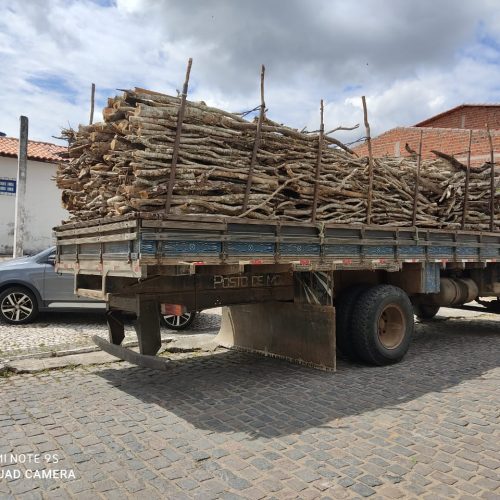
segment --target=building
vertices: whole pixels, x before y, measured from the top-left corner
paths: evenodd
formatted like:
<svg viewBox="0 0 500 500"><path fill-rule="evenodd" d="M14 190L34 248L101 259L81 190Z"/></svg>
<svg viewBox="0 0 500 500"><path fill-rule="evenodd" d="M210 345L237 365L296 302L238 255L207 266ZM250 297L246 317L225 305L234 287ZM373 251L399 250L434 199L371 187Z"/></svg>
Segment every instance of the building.
<svg viewBox="0 0 500 500"><path fill-rule="evenodd" d="M27 177L25 207L24 253L28 254L42 250L53 244L52 233L52 228L69 215L61 206L61 195L52 179L55 175L58 163L62 161L59 155L67 148L50 143L29 141L28 148ZM13 249L15 214L15 200L19 142L17 138L0 136L0 254L12 254Z"/></svg>
<svg viewBox="0 0 500 500"><path fill-rule="evenodd" d="M436 150L455 157L459 161L466 163L469 139L469 130L472 130L471 161L471 166L479 166L490 160L490 148L487 130L487 124L491 130L494 151L500 155L500 105L492 104L463 104L409 127L398 127L390 130L372 139L372 150L375 157L387 155L394 156L409 156L407 145L411 150L418 151L421 133L422 135L422 158L427 159L432 159L436 157L431 150ZM364 143L353 150L360 155L367 155L367 145Z"/></svg>

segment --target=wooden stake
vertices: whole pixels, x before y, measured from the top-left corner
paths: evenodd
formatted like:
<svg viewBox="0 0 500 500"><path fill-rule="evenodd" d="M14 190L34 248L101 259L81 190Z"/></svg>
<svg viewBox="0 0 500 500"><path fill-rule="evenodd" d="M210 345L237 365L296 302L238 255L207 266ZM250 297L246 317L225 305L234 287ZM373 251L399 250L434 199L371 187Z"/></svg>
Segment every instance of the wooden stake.
<svg viewBox="0 0 500 500"><path fill-rule="evenodd" d="M95 83L92 83L91 90L91 102L90 115L89 124L92 125L93 123L94 114L95 100Z"/></svg>
<svg viewBox="0 0 500 500"><path fill-rule="evenodd" d="M261 71L260 86L261 102L257 126L255 139L252 152L251 160L249 168L247 181L243 205L243 212L246 212L248 207L248 203L252 182L253 172L260 143L262 126L265 115L264 85L265 70L265 66L261 65Z"/></svg>
<svg viewBox="0 0 500 500"><path fill-rule="evenodd" d="M418 200L419 193L420 175L420 171L422 156L423 129L421 129L417 160L417 166L415 180L415 185L413 206L412 223L413 226L416 226L416 220Z"/></svg>
<svg viewBox="0 0 500 500"><path fill-rule="evenodd" d="M170 175L168 186L165 210L166 215L170 212L171 205L176 172L182 128L185 112L189 81L192 64L192 58L189 57L185 80L178 113L176 134L173 147Z"/></svg>
<svg viewBox="0 0 500 500"><path fill-rule="evenodd" d="M491 166L490 175L490 231L494 232L495 224L494 226L495 204L495 169L494 152L491 131L487 123L487 130L490 149L490 162Z"/></svg>
<svg viewBox="0 0 500 500"><path fill-rule="evenodd" d="M24 240L25 206L27 171L28 134L28 118L25 116L20 116L20 130L18 156L18 166L16 186L15 213L14 239L13 252L14 258L23 256L24 250L23 246Z"/></svg>
<svg viewBox="0 0 500 500"><path fill-rule="evenodd" d="M468 212L469 196L470 171L471 161L471 152L472 134L472 130L469 130L469 136L467 158L467 165L465 182L464 201L461 228L463 231L465 228Z"/></svg>
<svg viewBox="0 0 500 500"><path fill-rule="evenodd" d="M322 154L324 138L324 107L323 100L321 100L320 105L320 126L318 140L318 151L316 167L315 176L314 192L313 196L312 219L313 224L316 220L316 215L318 199L319 187L319 181L321 169Z"/></svg>
<svg viewBox="0 0 500 500"><path fill-rule="evenodd" d="M366 130L366 139L368 151L369 163L369 178L368 191L367 210L366 223L369 225L371 222L372 205L373 191L373 182L374 168L372 151L370 131L370 125L369 127L367 108L365 96L362 96L362 100L364 116L364 122Z"/></svg>

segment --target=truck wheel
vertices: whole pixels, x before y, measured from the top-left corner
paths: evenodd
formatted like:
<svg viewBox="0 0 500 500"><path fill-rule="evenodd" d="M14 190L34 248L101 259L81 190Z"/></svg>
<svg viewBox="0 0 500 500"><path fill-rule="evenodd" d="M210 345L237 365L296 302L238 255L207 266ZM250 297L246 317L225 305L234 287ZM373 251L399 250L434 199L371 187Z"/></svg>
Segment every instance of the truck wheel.
<svg viewBox="0 0 500 500"><path fill-rule="evenodd" d="M431 304L414 303L413 306L414 313L420 321L424 321L429 320L435 317L441 307L439 306Z"/></svg>
<svg viewBox="0 0 500 500"><path fill-rule="evenodd" d="M355 304L361 294L367 289L367 285L359 284L350 287L343 291L336 302L335 308L336 310L336 342L338 350L347 357L354 361L359 360L354 347L351 328L352 316L352 312Z"/></svg>
<svg viewBox="0 0 500 500"><path fill-rule="evenodd" d="M188 328L193 322L196 316L196 312L188 312L181 315L161 315L161 319L163 323L168 329L175 330L184 330Z"/></svg>
<svg viewBox="0 0 500 500"><path fill-rule="evenodd" d="M364 361L370 364L382 366L400 361L408 350L414 328L413 309L408 296L403 290L395 286L382 284L372 287L365 291L357 300L352 313L352 331L354 346L359 357Z"/></svg>
<svg viewBox="0 0 500 500"><path fill-rule="evenodd" d="M0 319L9 324L24 324L32 322L38 314L38 306L36 298L32 292L26 288L18 286L14 286L3 290L0 294Z"/></svg>

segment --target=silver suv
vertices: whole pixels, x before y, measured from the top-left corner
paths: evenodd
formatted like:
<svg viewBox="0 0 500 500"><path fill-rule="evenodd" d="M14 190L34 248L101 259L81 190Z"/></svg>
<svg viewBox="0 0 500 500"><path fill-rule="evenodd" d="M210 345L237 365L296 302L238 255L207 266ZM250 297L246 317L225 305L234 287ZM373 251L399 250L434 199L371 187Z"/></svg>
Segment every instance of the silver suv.
<svg viewBox="0 0 500 500"><path fill-rule="evenodd" d="M86 309L97 310L105 310L105 303L74 295L74 275L56 273L54 269L56 248L52 247L33 256L24 257L0 262L0 320L12 324L22 324L34 321L40 311L69 311ZM195 312L188 312L180 316L170 315L162 315L161 318L167 328L177 330L187 329L195 318Z"/></svg>
<svg viewBox="0 0 500 500"><path fill-rule="evenodd" d="M32 256L24 257L10 260L0 263L0 319L8 323L15 324L29 323L35 319L40 311L67 310L86 308L104 309L104 304L100 302L78 297L74 294L74 279L73 275L56 273L54 269L55 255L55 246Z"/></svg>

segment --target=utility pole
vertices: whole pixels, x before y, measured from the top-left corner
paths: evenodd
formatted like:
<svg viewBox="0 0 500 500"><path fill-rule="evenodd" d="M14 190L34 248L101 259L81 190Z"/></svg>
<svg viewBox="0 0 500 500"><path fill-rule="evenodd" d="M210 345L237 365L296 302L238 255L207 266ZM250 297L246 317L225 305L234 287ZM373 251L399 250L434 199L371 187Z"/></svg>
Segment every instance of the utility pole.
<svg viewBox="0 0 500 500"><path fill-rule="evenodd" d="M25 199L26 189L27 167L28 133L28 118L25 116L20 116L20 131L18 157L18 166L16 188L15 217L14 240L13 258L20 257L23 255L24 226L25 218Z"/></svg>

